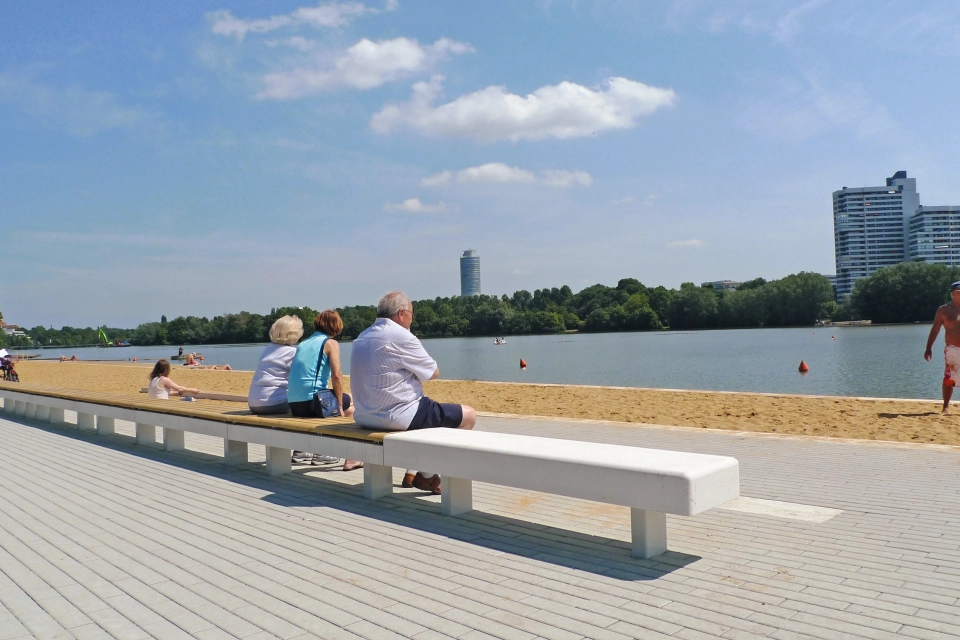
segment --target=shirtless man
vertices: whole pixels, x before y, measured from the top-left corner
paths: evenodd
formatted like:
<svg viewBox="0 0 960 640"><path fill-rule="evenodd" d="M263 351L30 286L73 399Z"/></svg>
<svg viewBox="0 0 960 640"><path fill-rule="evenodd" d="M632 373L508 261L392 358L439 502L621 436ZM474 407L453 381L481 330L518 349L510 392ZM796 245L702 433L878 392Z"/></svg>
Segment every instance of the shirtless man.
<svg viewBox="0 0 960 640"><path fill-rule="evenodd" d="M925 360L930 361L932 357L932 347L938 336L941 326L945 328L945 347L944 351L945 367L942 389L943 404L942 413L947 414L953 390L960 378L960 281L950 284L951 302L940 307L936 313L933 325L929 334L924 355Z"/></svg>

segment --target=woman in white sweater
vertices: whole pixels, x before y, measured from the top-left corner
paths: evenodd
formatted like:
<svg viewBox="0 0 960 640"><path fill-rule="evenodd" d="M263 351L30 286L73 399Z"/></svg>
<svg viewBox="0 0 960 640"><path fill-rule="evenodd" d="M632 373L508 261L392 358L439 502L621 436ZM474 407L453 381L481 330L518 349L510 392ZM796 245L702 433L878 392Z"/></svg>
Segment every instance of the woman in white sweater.
<svg viewBox="0 0 960 640"><path fill-rule="evenodd" d="M271 342L262 353L248 393L248 405L252 413L259 415L268 415L285 414L290 412L287 397L288 380L292 361L296 352L296 346L303 333L303 322L298 316L283 316L275 321L269 332Z"/></svg>

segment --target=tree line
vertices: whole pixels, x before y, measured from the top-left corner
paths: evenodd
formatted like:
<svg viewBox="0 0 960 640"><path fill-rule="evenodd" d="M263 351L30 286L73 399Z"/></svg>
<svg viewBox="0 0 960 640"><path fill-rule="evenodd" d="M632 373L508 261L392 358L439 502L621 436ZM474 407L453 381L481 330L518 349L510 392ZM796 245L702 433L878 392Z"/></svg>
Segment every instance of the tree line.
<svg viewBox="0 0 960 640"><path fill-rule="evenodd" d="M489 336L561 333L565 331L604 332L685 329L809 326L820 320L870 319L876 322L930 321L938 305L947 301L949 284L960 279L960 268L920 263L906 263L880 270L855 284L853 294L838 306L833 287L825 276L805 271L768 282L761 277L744 283L731 292L684 282L679 289L646 286L634 278L621 279L615 287L597 284L574 293L569 286L517 291L510 296L442 297L416 301L412 331L420 337ZM243 312L212 317L184 316L141 324L136 329L104 328L111 340L126 340L135 345L233 344L267 342L270 325L281 315L298 315L304 322L306 335L310 335L317 310L308 306L274 308L267 314ZM33 345L75 346L97 344L97 329L64 327L59 330L36 327L27 331ZM343 338L353 338L375 321L375 306L351 306L337 309L344 321Z"/></svg>

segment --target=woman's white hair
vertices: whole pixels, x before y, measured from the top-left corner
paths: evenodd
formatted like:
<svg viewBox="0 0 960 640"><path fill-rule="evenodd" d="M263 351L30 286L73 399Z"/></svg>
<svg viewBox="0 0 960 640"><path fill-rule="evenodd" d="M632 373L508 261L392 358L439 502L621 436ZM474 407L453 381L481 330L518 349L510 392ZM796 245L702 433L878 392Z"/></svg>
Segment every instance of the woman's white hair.
<svg viewBox="0 0 960 640"><path fill-rule="evenodd" d="M288 315L279 318L275 321L270 330L269 335L271 342L278 344L289 345L295 345L303 335L303 321L297 316Z"/></svg>
<svg viewBox="0 0 960 640"><path fill-rule="evenodd" d="M407 295L402 291L390 291L382 296L379 300L377 306L377 317L384 318L388 318L394 316L401 310L408 309L411 304L411 302Z"/></svg>

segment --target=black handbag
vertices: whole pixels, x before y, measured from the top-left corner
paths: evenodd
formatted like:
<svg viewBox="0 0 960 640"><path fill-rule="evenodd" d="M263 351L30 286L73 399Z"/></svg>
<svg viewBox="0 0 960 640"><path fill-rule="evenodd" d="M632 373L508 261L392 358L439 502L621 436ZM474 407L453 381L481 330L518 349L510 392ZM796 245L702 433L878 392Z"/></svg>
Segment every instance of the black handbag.
<svg viewBox="0 0 960 640"><path fill-rule="evenodd" d="M316 417L324 418L337 417L341 416L340 405L335 393L332 389L320 389L315 391L312 400L312 406L313 412ZM324 354L323 350L327 341L330 338L325 338L321 344L314 382L314 386L316 385Z"/></svg>

